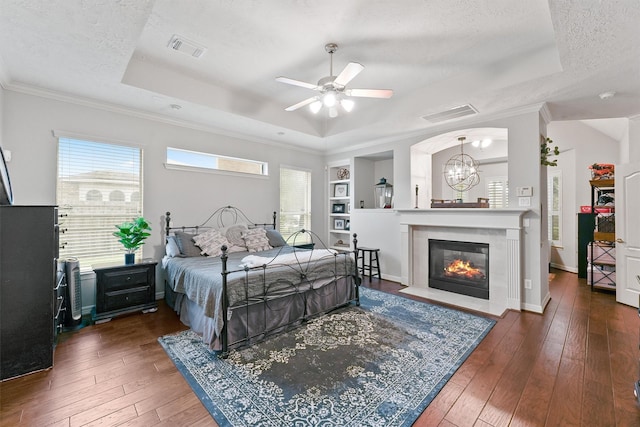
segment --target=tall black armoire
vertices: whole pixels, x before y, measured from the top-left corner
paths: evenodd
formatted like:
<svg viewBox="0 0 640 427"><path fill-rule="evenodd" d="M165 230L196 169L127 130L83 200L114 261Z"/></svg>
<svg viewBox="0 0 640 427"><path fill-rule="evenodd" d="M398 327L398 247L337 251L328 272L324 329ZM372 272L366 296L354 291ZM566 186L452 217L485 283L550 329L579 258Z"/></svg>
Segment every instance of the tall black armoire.
<svg viewBox="0 0 640 427"><path fill-rule="evenodd" d="M55 206L16 206L6 205L0 207L0 379L6 379L49 368L53 365L53 347L57 327L54 312L58 307L60 302L55 293L58 249L57 210Z"/></svg>

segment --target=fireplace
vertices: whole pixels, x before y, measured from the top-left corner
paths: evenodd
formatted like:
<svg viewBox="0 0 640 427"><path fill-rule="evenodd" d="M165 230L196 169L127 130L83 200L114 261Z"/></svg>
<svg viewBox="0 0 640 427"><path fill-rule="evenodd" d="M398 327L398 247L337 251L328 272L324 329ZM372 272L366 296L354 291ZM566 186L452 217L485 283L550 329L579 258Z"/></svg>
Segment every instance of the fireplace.
<svg viewBox="0 0 640 427"><path fill-rule="evenodd" d="M482 243L429 239L429 276L428 287L489 300L489 245Z"/></svg>

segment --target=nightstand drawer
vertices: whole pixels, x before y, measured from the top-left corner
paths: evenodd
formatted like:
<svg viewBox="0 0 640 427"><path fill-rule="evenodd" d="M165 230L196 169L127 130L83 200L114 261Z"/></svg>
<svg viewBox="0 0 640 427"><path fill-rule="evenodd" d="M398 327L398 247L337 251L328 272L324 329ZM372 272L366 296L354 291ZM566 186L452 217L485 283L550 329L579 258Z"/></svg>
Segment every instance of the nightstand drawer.
<svg viewBox="0 0 640 427"><path fill-rule="evenodd" d="M149 279L148 275L149 269L147 268L130 268L122 271L111 271L103 273L102 283L104 287L104 291L107 292L111 290L135 287L136 285L147 284Z"/></svg>
<svg viewBox="0 0 640 427"><path fill-rule="evenodd" d="M138 287L106 292L105 291L104 310L107 311L115 310L127 307L132 307L148 303L153 297L150 293L150 286L144 285Z"/></svg>

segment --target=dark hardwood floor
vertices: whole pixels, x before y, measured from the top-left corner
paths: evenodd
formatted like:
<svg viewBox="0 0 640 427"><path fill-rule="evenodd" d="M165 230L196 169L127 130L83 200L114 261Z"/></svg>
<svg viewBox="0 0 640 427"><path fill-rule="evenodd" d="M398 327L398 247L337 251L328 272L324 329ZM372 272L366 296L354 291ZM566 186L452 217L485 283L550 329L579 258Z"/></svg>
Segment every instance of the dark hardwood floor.
<svg viewBox="0 0 640 427"><path fill-rule="evenodd" d="M573 274L555 270L550 286L552 298L543 315L526 312L507 312L446 385L414 425L427 426L640 426L640 411L633 394L633 386L638 374L640 320L636 309L616 303L614 294L593 292ZM207 426L216 424L156 341L159 336L185 329L173 312L162 301L156 313L131 315L63 334L55 351L55 365L53 369L2 382L0 386L0 426L56 426L146 426L159 425L182 426ZM370 283L365 279L366 286L394 293L401 288L400 284L375 279Z"/></svg>

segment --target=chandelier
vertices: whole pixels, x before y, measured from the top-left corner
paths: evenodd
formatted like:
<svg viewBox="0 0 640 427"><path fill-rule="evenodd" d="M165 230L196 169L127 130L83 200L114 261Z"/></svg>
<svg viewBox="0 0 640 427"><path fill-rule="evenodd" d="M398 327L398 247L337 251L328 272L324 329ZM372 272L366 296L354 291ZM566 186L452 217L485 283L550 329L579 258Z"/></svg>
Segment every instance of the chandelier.
<svg viewBox="0 0 640 427"><path fill-rule="evenodd" d="M463 149L463 145L466 138L463 136L457 138L460 142L460 153L451 157L443 167L443 172L445 180L448 186L459 192L464 192L469 190L480 182L480 178L478 172L478 162L470 156L464 153Z"/></svg>

